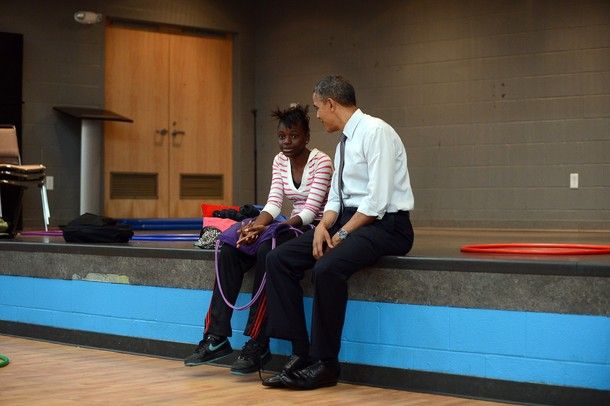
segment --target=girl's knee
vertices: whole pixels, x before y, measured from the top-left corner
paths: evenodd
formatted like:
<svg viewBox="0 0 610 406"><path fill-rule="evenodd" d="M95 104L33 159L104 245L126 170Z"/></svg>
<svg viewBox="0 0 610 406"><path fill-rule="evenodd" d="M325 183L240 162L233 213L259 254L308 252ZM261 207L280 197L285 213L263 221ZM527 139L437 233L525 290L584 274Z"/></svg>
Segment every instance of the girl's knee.
<svg viewBox="0 0 610 406"><path fill-rule="evenodd" d="M281 264L283 260L283 256L279 247L275 249L267 252L266 252L264 256L264 260L267 267L267 272L271 272Z"/></svg>
<svg viewBox="0 0 610 406"><path fill-rule="evenodd" d="M258 248L256 253L257 259L258 261L262 261L265 262L266 260L266 258L271 251L271 248L263 244Z"/></svg>

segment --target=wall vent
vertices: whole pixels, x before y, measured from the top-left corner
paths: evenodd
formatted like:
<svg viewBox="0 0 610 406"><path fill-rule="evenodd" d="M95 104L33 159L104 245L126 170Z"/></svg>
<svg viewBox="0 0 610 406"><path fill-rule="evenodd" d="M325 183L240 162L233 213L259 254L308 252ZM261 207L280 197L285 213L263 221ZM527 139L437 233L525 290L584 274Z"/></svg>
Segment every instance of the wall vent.
<svg viewBox="0 0 610 406"><path fill-rule="evenodd" d="M206 199L221 200L224 198L223 175L199 174L180 174L180 199Z"/></svg>
<svg viewBox="0 0 610 406"><path fill-rule="evenodd" d="M110 177L110 199L158 199L158 173L143 173L121 172L111 172Z"/></svg>

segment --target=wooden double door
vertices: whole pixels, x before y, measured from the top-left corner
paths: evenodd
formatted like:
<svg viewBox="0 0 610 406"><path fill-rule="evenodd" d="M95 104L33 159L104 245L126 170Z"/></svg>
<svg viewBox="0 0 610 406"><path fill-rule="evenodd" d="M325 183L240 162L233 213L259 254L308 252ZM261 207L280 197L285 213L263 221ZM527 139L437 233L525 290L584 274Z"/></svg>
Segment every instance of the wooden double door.
<svg viewBox="0 0 610 406"><path fill-rule="evenodd" d="M104 193L105 215L124 218L131 217L196 217L201 215L200 206L202 202L232 204L232 39L228 36L195 36L110 25L106 27L105 108L133 119L133 123L109 122L105 124L104 139Z"/></svg>

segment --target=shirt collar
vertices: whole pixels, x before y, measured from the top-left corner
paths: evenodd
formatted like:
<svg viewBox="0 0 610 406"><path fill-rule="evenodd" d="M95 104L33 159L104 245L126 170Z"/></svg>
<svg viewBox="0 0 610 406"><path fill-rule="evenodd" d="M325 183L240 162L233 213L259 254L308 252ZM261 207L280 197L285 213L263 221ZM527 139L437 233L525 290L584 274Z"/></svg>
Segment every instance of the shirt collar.
<svg viewBox="0 0 610 406"><path fill-rule="evenodd" d="M364 114L360 109L357 109L352 115L347 122L343 130L343 132L346 136L347 138L351 138L357 126L361 120L363 118Z"/></svg>

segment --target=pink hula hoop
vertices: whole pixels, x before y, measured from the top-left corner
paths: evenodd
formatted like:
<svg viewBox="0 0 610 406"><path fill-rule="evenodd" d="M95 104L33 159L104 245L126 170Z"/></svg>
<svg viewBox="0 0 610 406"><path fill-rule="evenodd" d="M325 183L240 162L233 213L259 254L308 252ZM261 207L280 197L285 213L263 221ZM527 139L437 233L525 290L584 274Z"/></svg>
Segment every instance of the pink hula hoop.
<svg viewBox="0 0 610 406"><path fill-rule="evenodd" d="M470 253L488 253L511 254L532 254L555 255L581 255L604 254L610 254L610 246L602 245L578 244L531 243L505 243L503 244L491 244L465 245L461 247L461 252Z"/></svg>

